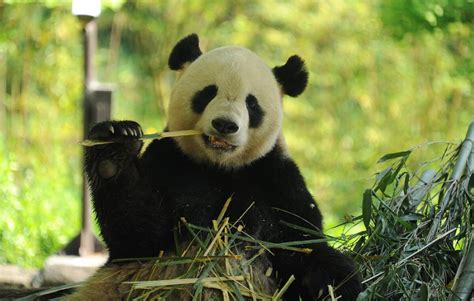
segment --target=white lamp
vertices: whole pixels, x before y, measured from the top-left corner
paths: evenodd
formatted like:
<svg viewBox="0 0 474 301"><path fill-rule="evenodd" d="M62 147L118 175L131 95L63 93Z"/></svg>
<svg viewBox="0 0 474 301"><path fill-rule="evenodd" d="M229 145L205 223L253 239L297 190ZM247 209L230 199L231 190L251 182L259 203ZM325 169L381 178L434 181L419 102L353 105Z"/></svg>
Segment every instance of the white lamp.
<svg viewBox="0 0 474 301"><path fill-rule="evenodd" d="M80 17L84 17L95 18L99 16L101 12L101 0L73 0L72 3L72 14Z"/></svg>

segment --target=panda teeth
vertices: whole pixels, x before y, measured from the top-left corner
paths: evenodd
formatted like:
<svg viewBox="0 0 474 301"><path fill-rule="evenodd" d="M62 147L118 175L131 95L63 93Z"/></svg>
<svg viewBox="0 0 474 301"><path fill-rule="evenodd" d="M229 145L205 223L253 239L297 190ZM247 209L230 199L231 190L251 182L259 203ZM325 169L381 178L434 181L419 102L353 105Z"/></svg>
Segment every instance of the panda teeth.
<svg viewBox="0 0 474 301"><path fill-rule="evenodd" d="M223 140L218 138L215 136L209 136L208 138L210 143L214 146L216 147L223 148L227 148L227 149L232 147L232 145Z"/></svg>

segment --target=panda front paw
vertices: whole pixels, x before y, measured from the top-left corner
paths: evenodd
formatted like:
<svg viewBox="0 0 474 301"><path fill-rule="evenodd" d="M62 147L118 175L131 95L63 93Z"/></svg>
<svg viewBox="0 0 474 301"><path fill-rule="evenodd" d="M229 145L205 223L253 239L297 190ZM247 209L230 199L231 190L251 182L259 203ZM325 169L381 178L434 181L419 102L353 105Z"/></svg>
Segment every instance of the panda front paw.
<svg viewBox="0 0 474 301"><path fill-rule="evenodd" d="M88 139L99 140L114 140L127 142L125 141L129 140L137 140L143 136L143 132L140 125L134 121L105 121L99 123L92 127L88 135Z"/></svg>
<svg viewBox="0 0 474 301"><path fill-rule="evenodd" d="M95 140L113 141L117 143L107 144L101 144L96 146L97 148L102 149L112 146L114 148L119 148L133 155L137 155L139 153L143 143L140 139L144 135L140 125L134 121L105 121L97 124L91 129L88 135L88 139Z"/></svg>
<svg viewBox="0 0 474 301"><path fill-rule="evenodd" d="M144 136L140 125L134 121L104 121L93 126L88 135L88 139L95 140L112 141L115 143L101 144L86 148L86 170L91 178L97 173L101 178L108 179L114 177L129 165L130 161L138 156L144 143L139 139Z"/></svg>

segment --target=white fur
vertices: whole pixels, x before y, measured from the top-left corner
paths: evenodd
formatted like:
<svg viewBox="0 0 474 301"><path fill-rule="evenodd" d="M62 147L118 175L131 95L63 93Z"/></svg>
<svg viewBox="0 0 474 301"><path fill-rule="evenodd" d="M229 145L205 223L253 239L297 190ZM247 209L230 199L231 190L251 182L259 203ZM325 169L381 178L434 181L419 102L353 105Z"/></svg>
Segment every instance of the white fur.
<svg viewBox="0 0 474 301"><path fill-rule="evenodd" d="M239 126L239 130L234 134L223 137L229 142L237 146L233 152L223 152L207 147L200 136L176 138L179 146L185 154L200 162L211 162L226 168L237 168L250 163L268 153L276 143L281 130L282 114L281 91L271 69L255 54L249 50L241 47L229 46L215 49L202 55L184 69L172 92L169 107L168 127L170 131L194 129L201 130L207 135L217 135L210 122L216 118L226 118L232 120ZM217 95L208 105L202 114L196 114L191 108L191 100L195 93L210 85L215 85L219 88ZM246 97L250 94L254 95L264 112L263 123L257 128L249 128L249 118L246 106Z"/></svg>

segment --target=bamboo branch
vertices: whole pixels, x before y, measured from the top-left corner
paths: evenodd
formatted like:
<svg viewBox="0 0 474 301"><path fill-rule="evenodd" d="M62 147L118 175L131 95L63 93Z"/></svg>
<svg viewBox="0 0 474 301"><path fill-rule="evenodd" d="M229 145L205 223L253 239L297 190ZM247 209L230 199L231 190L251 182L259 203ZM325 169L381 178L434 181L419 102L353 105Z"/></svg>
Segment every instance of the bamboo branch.
<svg viewBox="0 0 474 301"><path fill-rule="evenodd" d="M144 281L132 281L122 282L125 284L134 284L136 289L143 289L151 287L155 287L170 286L181 285L194 284L201 278L186 278L182 279L168 279L164 280ZM244 281L245 277L242 275L237 276L215 277L210 277L204 278L200 280L204 283L211 282L236 281Z"/></svg>
<svg viewBox="0 0 474 301"><path fill-rule="evenodd" d="M177 131L157 133L150 134L146 134L141 137L137 137L136 139L113 139L105 140L87 139L80 142L81 145L88 147L98 145L108 144L115 143L122 143L135 141L140 140L155 139L159 140L165 138L172 137L189 136L202 134L202 131L192 130L185 130L181 131Z"/></svg>
<svg viewBox="0 0 474 301"><path fill-rule="evenodd" d="M467 165L468 158L473 148L474 140L474 122L470 124L470 125L465 139L462 144L461 148L459 152L457 160L451 176L451 183L455 183L459 181L465 170ZM431 240L435 236L438 229L439 224L444 214L446 208L451 199L450 193L446 193L440 205L440 209L433 221L432 226L427 237L428 240ZM448 190L449 190L452 186Z"/></svg>
<svg viewBox="0 0 474 301"><path fill-rule="evenodd" d="M454 180L459 180L463 173L467 164L466 165L469 155L470 155L473 148L474 140L474 122L470 124L465 140L463 142L461 149L459 153L458 159L454 168L454 170L451 179Z"/></svg>
<svg viewBox="0 0 474 301"><path fill-rule="evenodd" d="M471 235L471 239L466 247L466 252L464 255L459 268L460 273L459 278L455 280L453 287L453 291L456 296L452 296L450 300L459 300L468 301L469 297L473 291L474 287L474 247Z"/></svg>

